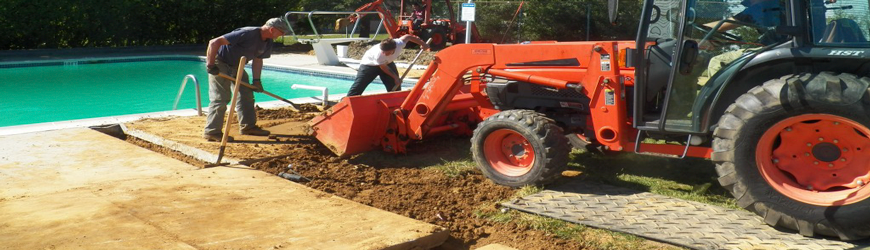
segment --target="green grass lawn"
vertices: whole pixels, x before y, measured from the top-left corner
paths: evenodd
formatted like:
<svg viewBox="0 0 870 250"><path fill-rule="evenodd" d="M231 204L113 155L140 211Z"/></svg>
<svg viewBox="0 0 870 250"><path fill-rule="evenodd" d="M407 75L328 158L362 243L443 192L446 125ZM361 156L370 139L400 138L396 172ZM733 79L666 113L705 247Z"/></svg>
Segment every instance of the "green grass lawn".
<svg viewBox="0 0 870 250"><path fill-rule="evenodd" d="M708 160L695 158L676 159L641 155L630 153L621 153L610 155L593 154L576 148L571 154L569 169L577 170L583 173L578 177L585 180L634 189L672 197L735 209L739 209L730 193L719 185L713 162Z"/></svg>

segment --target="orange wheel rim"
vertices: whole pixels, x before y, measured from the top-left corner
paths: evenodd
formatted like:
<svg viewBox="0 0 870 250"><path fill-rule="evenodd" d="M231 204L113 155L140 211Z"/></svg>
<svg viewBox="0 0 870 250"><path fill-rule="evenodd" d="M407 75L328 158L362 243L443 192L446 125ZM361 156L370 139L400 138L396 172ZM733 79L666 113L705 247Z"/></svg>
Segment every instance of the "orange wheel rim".
<svg viewBox="0 0 870 250"><path fill-rule="evenodd" d="M808 204L823 206L835 206L852 204L870 197L870 190L864 186L870 179L870 154L864 151L870 151L870 129L857 122L840 116L825 114L805 114L785 119L775 124L762 135L756 149L756 163L764 179L776 190L790 198Z"/></svg>
<svg viewBox="0 0 870 250"><path fill-rule="evenodd" d="M442 34L440 33L436 33L431 36L432 41L431 44L440 44L442 41L444 39Z"/></svg>
<svg viewBox="0 0 870 250"><path fill-rule="evenodd" d="M535 158L534 150L527 139L515 131L507 129L499 129L487 136L483 144L485 157L494 170L503 175L514 177L521 176L531 171Z"/></svg>

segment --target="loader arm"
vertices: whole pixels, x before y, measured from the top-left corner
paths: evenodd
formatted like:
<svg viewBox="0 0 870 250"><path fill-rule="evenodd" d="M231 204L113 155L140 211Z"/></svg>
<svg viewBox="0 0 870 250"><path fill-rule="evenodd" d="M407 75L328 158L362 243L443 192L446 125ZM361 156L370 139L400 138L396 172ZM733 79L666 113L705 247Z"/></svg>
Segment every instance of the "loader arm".
<svg viewBox="0 0 870 250"><path fill-rule="evenodd" d="M418 81L401 106L401 111L408 114L407 119L412 138L419 140L434 127L433 123L444 113L445 109L460 89L466 84L462 78L464 74L473 68L490 68L495 62L494 44L468 44L460 47L454 47L443 50L437 54L425 73ZM481 102L468 103L469 107L480 106Z"/></svg>

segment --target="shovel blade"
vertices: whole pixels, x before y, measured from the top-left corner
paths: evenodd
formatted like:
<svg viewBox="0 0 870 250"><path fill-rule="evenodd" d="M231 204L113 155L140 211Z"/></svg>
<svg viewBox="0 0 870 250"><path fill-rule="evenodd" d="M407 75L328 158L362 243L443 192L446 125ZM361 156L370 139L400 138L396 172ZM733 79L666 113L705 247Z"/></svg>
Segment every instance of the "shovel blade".
<svg viewBox="0 0 870 250"><path fill-rule="evenodd" d="M401 91L370 95L348 97L316 117L310 121L312 133L316 138L334 153L340 157L345 157L372 150L378 147L388 128L391 112L399 107L410 91Z"/></svg>

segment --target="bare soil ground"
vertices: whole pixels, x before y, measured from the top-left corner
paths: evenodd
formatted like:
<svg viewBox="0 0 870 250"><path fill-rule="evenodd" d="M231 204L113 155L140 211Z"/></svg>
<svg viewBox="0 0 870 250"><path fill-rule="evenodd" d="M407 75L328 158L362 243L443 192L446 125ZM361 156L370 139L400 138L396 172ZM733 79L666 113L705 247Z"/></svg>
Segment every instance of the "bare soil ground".
<svg viewBox="0 0 870 250"><path fill-rule="evenodd" d="M558 236L522 223L510 222L499 222L485 218L480 214L498 214L500 209L498 204L514 196L518 190L494 184L476 171L464 171L457 175L449 175L432 166L452 162L470 160L470 146L468 138L443 137L411 144L406 155L394 155L376 151L361 154L345 159L337 157L313 137L306 135L306 122L318 113L316 107L305 104L303 110L307 112L299 113L286 109L258 109L259 124L277 135L277 139L262 137L237 135L237 126L229 133L237 139L229 144L226 151L227 156L243 160L260 159L250 166L272 174L287 172L288 167L310 180L303 182L306 186L367 205L447 228L450 232L450 238L439 249L472 249L496 243L524 250L543 249L607 249L611 247L600 248ZM159 119L146 119L126 124L128 128L140 130L217 154L220 143L206 141L201 138L205 117L176 117ZM206 163L162 147L152 145L129 136L127 141L202 167ZM645 249L668 249L672 246L651 241L642 241ZM611 238L606 233L595 237ZM594 239L606 242L617 239Z"/></svg>
<svg viewBox="0 0 870 250"><path fill-rule="evenodd" d="M499 243L524 250L541 249L583 249L582 245L523 225L495 222L475 216L475 212L493 212L499 209L497 202L504 201L513 195L517 190L494 184L477 172L450 177L436 170L425 167L468 156L468 138L443 138L414 145L407 155L392 155L380 152L370 152L347 159L340 159L312 137L295 134L279 134L278 140L270 140L264 137L247 137L231 132L237 141L228 145L226 152L227 156L242 159L258 159L277 156L281 157L254 163L252 167L274 174L286 171L288 166L310 180L303 183L312 188L411 218L435 224L449 229L452 235L445 244L437 249L472 249L494 243ZM219 144L201 139L204 117L177 117L161 119L147 119L127 124L130 128L141 130L214 153L218 152ZM258 114L259 124L271 130L276 127L286 127L289 123L301 128L315 113L298 113L285 109L259 109ZM204 166L206 163L173 151L128 136L128 141L198 166Z"/></svg>

